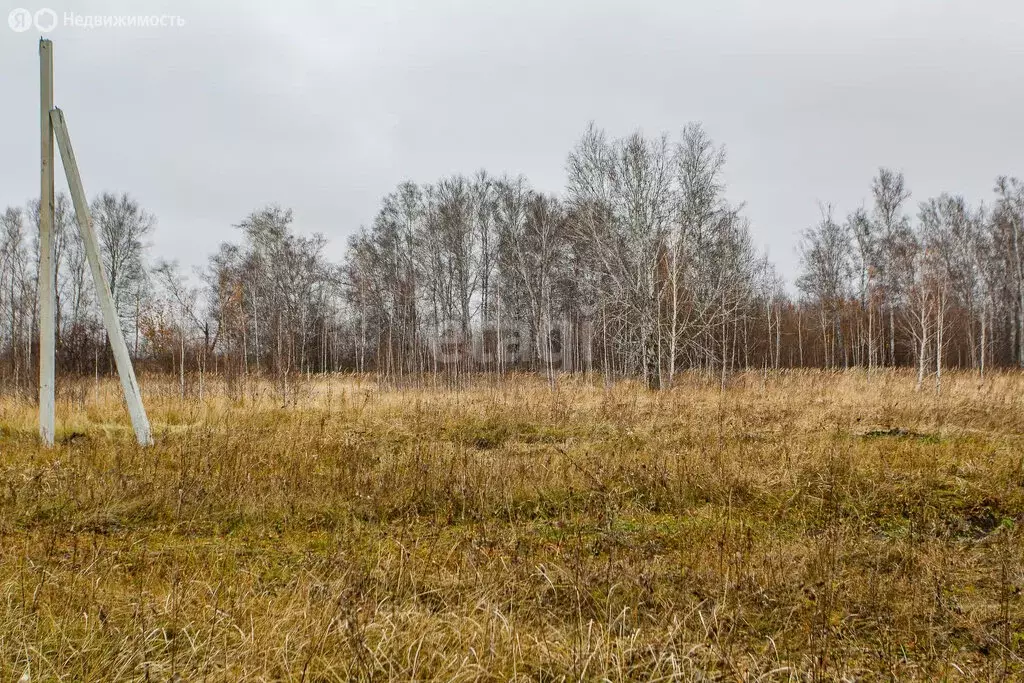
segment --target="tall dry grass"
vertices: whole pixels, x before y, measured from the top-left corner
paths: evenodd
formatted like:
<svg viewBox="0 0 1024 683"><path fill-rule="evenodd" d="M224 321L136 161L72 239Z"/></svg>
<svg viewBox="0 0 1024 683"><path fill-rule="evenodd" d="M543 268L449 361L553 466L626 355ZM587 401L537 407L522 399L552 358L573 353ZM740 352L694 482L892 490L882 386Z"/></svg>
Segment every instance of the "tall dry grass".
<svg viewBox="0 0 1024 683"><path fill-rule="evenodd" d="M674 680L1005 679L1021 675L1024 490L1024 375L949 375L941 395L915 391L911 374L792 373L736 377L725 390L691 376L667 393L564 379L554 390L528 376L451 391L381 389L368 379L340 377L296 383L286 393L266 383L233 390L207 379L203 400L181 400L173 378L145 378L143 385L158 445L145 451L136 447L115 383L65 382L59 397L58 447L49 452L37 446L35 406L22 399L0 398L0 680L352 680Z"/></svg>

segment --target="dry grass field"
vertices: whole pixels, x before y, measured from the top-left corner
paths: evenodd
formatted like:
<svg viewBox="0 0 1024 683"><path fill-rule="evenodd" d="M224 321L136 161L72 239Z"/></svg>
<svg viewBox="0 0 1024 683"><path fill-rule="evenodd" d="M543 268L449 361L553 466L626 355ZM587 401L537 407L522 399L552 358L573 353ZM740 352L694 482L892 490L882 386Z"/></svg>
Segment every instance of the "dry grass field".
<svg viewBox="0 0 1024 683"><path fill-rule="evenodd" d="M270 384L248 388L239 399L209 381L204 401L178 399L173 378L142 379L158 445L145 451L135 446L116 383L62 385L58 403L59 447L47 452L37 445L35 408L28 399L0 398L0 680L307 680L1001 680L1024 676L1024 536L1024 375L949 375L941 395L915 392L911 374L795 373L737 376L726 389L690 377L668 393L566 379L553 391L541 380L523 376L500 385L484 380L462 391L379 389L371 379L346 377L305 381L284 402Z"/></svg>

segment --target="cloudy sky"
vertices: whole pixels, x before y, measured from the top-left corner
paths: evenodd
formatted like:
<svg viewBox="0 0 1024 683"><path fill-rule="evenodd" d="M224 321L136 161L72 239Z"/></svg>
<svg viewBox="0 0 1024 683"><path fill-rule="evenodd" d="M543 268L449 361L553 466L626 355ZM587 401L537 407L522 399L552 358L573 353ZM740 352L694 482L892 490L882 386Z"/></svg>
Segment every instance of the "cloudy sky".
<svg viewBox="0 0 1024 683"><path fill-rule="evenodd" d="M564 186L566 154L591 120L615 136L633 131L677 133L687 121L700 120L713 138L728 148L728 196L745 204L755 237L790 280L797 271L797 234L818 219L820 202L831 202L843 214L866 202L870 178L881 164L905 171L915 202L947 190L976 201L988 198L996 174L1024 175L1024 3L1017 0L683 0L608 2L597 0L423 0L339 2L122 2L7 0L0 10L53 8L60 19L54 31L56 104L64 109L88 193L127 190L158 217L154 254L199 266L220 241L235 238L232 226L253 209L272 201L294 209L299 230L329 235L333 257L342 256L345 236L372 219L381 196L405 178L426 183L451 173L524 174L536 187L557 193ZM38 30L19 33L1 25L0 204L21 204L38 192ZM85 15L171 14L184 19L184 27L88 28L62 25L65 11Z"/></svg>

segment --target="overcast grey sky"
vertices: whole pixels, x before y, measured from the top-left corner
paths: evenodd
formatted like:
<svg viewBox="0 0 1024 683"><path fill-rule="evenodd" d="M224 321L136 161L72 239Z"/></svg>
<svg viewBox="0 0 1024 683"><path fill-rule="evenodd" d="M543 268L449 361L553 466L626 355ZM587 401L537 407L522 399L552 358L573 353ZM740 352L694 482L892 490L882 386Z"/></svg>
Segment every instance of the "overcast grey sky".
<svg viewBox="0 0 1024 683"><path fill-rule="evenodd" d="M997 174L1024 175L1024 3L1019 0L720 0L611 3L591 0L336 2L70 2L66 0L6 0L1 10L53 8L61 19L53 31L56 103L65 111L88 193L128 191L158 217L153 254L199 266L249 211L272 201L294 209L299 230L327 234L335 259L343 253L345 236L372 220L381 196L405 178L427 183L450 173L524 174L541 190L561 191L567 154L590 120L618 136L640 127L645 133L676 132L695 119L728 151L729 198L745 202L755 238L791 281L796 272L798 232L818 219L818 202L832 202L842 214L866 202L870 178L881 164L905 171L915 202L947 190L986 200ZM38 31L17 33L0 24L3 105L0 109L0 205L23 203L38 192ZM184 27L87 29L61 25L66 11L82 14L171 14L184 18Z"/></svg>

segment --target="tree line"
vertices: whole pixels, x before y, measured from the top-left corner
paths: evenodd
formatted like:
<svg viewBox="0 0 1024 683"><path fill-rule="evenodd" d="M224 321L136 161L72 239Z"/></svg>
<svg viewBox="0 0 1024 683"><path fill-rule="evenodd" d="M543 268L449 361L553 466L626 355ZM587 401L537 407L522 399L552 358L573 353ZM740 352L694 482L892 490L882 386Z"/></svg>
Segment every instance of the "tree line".
<svg viewBox="0 0 1024 683"><path fill-rule="evenodd" d="M903 174L883 167L871 181L864 205L841 217L830 204L821 207L821 219L800 234L800 274L791 291L766 256L755 248L743 205L727 200L723 174L727 155L698 124L689 124L677 136L632 134L618 139L591 125L567 156L567 185L558 196L538 191L524 177L452 175L424 185L405 181L384 197L374 219L350 237L340 263L326 258L326 237L297 231L292 211L271 204L240 220L236 239L221 244L205 266L187 274L177 264L153 259L149 243L157 219L128 194L103 193L90 203L104 264L132 354L143 371L174 372L184 393L211 371L231 379L266 376L286 382L297 375L348 370L372 372L393 383L427 376L455 381L470 373L542 372L553 381L558 373L598 373L608 381L632 377L652 388L670 386L681 371L697 371L723 381L738 369L915 367L919 386L932 379L938 388L946 366L977 370L1024 366L1024 183L999 176L990 202L971 206L961 195L944 194L914 204ZM38 201L4 210L0 224L0 383L33 394L36 381ZM111 371L109 352L70 201L58 194L54 227L57 276L57 357L59 372L97 375Z"/></svg>

